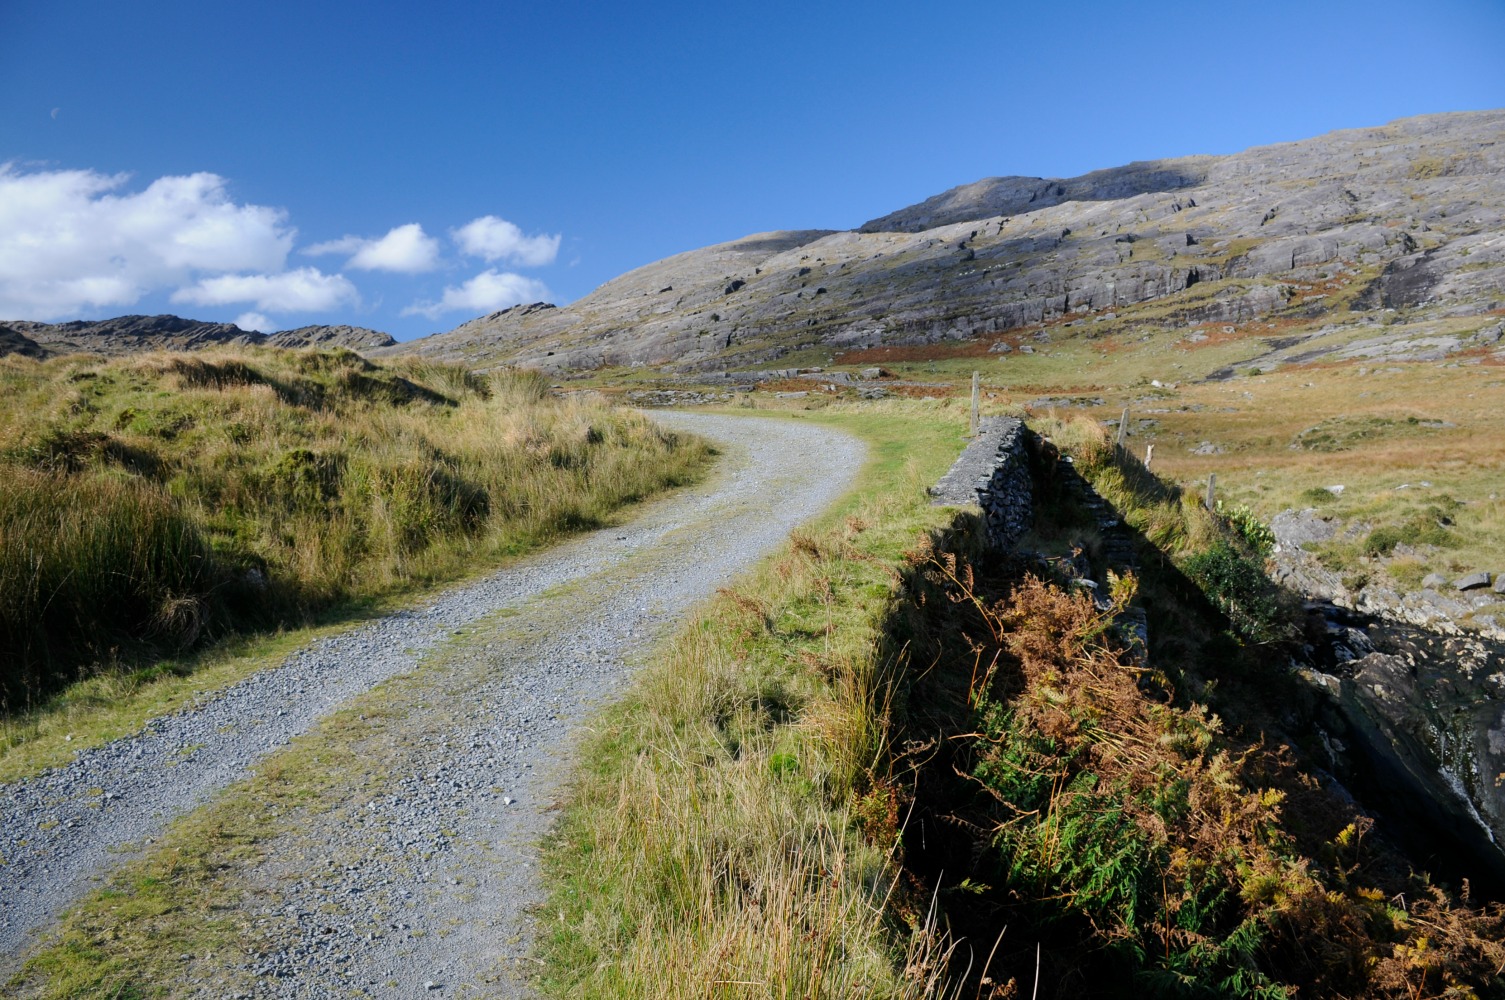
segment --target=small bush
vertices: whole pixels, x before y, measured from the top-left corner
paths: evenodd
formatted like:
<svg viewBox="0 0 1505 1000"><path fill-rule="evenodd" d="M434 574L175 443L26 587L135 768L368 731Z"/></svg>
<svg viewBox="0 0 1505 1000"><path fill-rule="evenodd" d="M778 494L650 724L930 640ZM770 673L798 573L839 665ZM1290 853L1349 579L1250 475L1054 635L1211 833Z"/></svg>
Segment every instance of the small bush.
<svg viewBox="0 0 1505 1000"><path fill-rule="evenodd" d="M1224 540L1218 540L1208 550L1191 555L1184 563L1184 572L1199 584L1207 595L1229 619L1239 633L1253 642L1274 642L1288 637L1291 631L1284 620L1275 590L1259 563Z"/></svg>
<svg viewBox="0 0 1505 1000"><path fill-rule="evenodd" d="M1415 514L1399 525L1383 525L1374 529L1366 536L1362 547L1365 554L1374 557L1391 555L1397 546L1403 543L1414 546L1427 545L1443 548L1457 548L1461 543L1461 539L1444 525L1452 524L1450 511L1445 505L1430 505L1425 511Z"/></svg>
<svg viewBox="0 0 1505 1000"><path fill-rule="evenodd" d="M1250 508L1242 504L1226 508L1222 501L1217 502L1217 512L1232 529L1240 536L1253 552L1261 556L1268 556L1275 550L1275 536L1271 528L1258 519Z"/></svg>

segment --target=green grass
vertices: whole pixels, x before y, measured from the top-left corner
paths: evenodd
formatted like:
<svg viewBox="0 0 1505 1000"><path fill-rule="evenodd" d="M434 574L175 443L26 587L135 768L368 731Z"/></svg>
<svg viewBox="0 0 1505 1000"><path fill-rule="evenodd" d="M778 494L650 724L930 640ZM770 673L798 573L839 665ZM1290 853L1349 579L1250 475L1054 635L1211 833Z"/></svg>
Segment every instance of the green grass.
<svg viewBox="0 0 1505 1000"><path fill-rule="evenodd" d="M946 970L940 944L917 911L900 920L902 888L893 856L899 821L882 766L887 712L897 677L895 661L883 644L883 624L896 598L897 568L922 534L950 517L929 505L926 491L959 451L965 418L961 407L882 405L791 414L862 434L872 457L852 495L743 583L717 597L638 678L626 700L608 714L584 750L579 777L546 858L551 900L543 910L543 989L549 996L662 998L719 995L747 997L916 997L937 995Z"/></svg>

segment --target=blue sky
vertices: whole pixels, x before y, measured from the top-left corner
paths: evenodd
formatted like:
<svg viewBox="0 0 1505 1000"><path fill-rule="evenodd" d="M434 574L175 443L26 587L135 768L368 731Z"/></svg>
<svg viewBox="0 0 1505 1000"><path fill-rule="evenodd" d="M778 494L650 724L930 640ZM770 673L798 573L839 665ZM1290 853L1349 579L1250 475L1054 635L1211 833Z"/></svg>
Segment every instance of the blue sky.
<svg viewBox="0 0 1505 1000"><path fill-rule="evenodd" d="M355 323L409 338L444 329L517 300L572 301L625 270L680 251L777 228L848 228L961 183L1001 173L1064 177L1137 159L1230 151L1418 114L1505 106L1505 3L1499 0L1171 3L1054 2L661 4L328 2L227 4L165 0L0 0L0 318L62 320L161 311L277 329L312 323Z"/></svg>

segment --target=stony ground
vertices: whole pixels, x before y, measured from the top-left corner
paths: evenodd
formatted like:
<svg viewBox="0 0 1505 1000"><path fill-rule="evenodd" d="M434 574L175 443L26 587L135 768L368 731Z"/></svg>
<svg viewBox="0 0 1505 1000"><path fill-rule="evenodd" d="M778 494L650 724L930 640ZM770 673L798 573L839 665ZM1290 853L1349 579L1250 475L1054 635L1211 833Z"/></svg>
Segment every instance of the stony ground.
<svg viewBox="0 0 1505 1000"><path fill-rule="evenodd" d="M724 443L726 455L709 483L646 507L625 526L593 533L417 608L318 643L195 708L151 723L139 734L82 754L69 767L0 789L0 974L10 975L59 914L125 858L161 847L154 842L172 820L194 809L215 810L217 793L259 768L274 767L282 747L340 706L376 697L370 723L349 735L354 753L318 806L285 815L263 858L228 870L218 893L249 930L238 954L184 957L174 995L282 997L363 996L512 996L525 994L534 906L541 899L535 847L565 786L574 735L621 686L638 660L692 608L846 490L865 453L854 439L800 423L671 413L660 418Z"/></svg>

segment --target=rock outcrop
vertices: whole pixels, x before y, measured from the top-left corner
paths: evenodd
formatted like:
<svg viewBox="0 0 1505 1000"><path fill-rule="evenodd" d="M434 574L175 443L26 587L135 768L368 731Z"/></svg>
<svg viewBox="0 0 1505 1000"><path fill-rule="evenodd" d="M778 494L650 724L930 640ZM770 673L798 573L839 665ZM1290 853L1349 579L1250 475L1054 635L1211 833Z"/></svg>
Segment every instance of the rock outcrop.
<svg viewBox="0 0 1505 1000"><path fill-rule="evenodd" d="M1151 302L1157 309L1135 320L1173 326L1213 322L1242 323L1276 313L1306 317L1415 307L1481 315L1505 302L1505 111L1427 116L1219 157L1205 156L1139 163L1067 179L996 177L960 187L844 232L814 230L767 233L674 256L621 276L567 307L525 306L478 318L453 331L403 345L403 349L480 364L510 362L557 369L653 364L691 372L764 363L803 349L828 351L996 337L1012 329L1092 313L1102 316ZM1390 351L1381 333L1354 350Z"/></svg>
<svg viewBox="0 0 1505 1000"><path fill-rule="evenodd" d="M36 357L80 352L116 356L155 350L188 351L227 345L294 347L342 347L361 352L394 346L397 342L386 333L353 326L308 326L272 334L244 330L233 324L205 322L168 315L149 316L131 315L111 319L53 324L15 320L0 326L0 355L15 354Z"/></svg>
<svg viewBox="0 0 1505 1000"><path fill-rule="evenodd" d="M13 354L28 357L40 358L48 355L46 349L11 325L0 325L0 356Z"/></svg>
<svg viewBox="0 0 1505 1000"><path fill-rule="evenodd" d="M366 328L343 325L315 325L267 334L262 344L275 347L341 347L360 352L392 347L398 342L387 333Z"/></svg>

